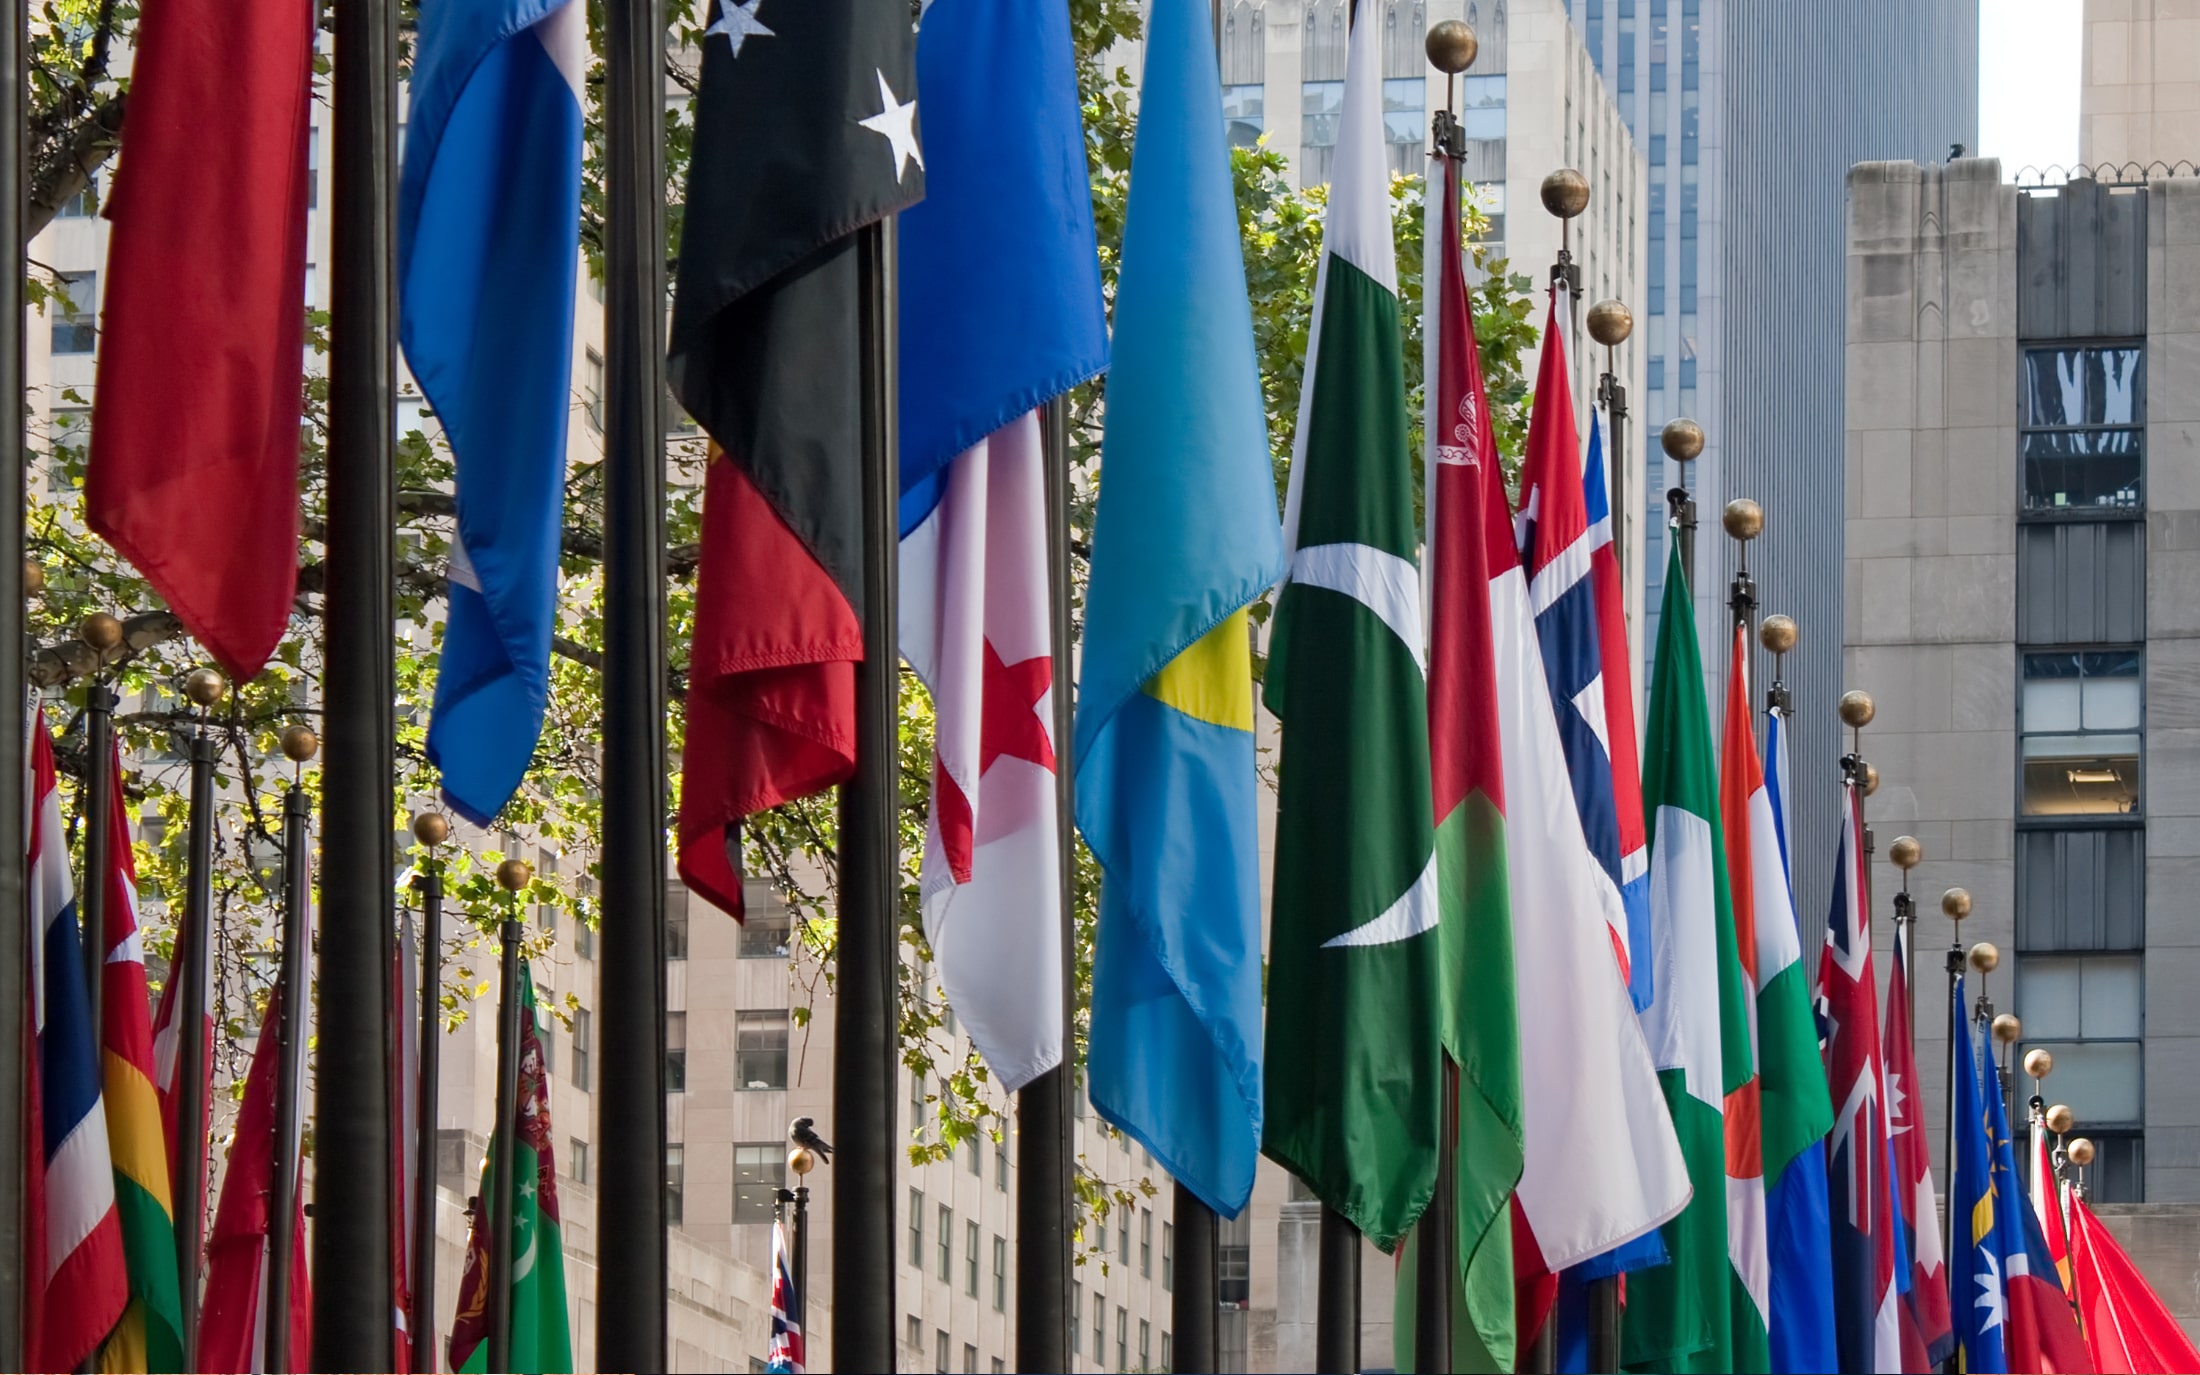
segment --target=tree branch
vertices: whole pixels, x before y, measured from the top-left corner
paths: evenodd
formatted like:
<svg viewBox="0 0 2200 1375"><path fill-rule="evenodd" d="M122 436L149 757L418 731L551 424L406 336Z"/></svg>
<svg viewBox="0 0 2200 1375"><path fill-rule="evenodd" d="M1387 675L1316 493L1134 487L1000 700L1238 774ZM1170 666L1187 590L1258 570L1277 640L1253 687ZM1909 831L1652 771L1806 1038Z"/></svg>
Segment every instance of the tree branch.
<svg viewBox="0 0 2200 1375"><path fill-rule="evenodd" d="M125 112L126 93L118 91L99 104L66 134L66 142L34 148L26 237L34 237L58 215L60 208L86 189L93 173L111 157L119 145Z"/></svg>

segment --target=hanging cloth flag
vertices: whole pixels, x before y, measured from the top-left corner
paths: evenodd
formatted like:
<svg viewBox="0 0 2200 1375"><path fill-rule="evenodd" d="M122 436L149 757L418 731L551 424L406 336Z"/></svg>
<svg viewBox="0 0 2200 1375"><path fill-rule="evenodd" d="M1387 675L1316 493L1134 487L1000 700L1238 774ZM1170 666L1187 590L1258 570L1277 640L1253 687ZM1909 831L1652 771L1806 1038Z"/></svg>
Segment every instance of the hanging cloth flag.
<svg viewBox="0 0 2200 1375"><path fill-rule="evenodd" d="M1592 527L1555 292L1547 311L1521 481L1521 503L1516 522L1547 677L1583 829L1604 877L1597 896L1637 1009L1649 1008L1655 985L1651 961L1635 959L1650 930L1640 784L1635 775L1632 681L1622 681L1622 697L1604 677L1605 627L1599 603ZM1628 870L1619 817L1617 757L1624 754L1637 869ZM1624 622L1619 625L1620 671L1624 674ZM1611 594L1614 615L1621 615L1615 578ZM1631 910L1624 895L1631 885L1637 900ZM1609 548L1608 502L1603 540Z"/></svg>
<svg viewBox="0 0 2200 1375"><path fill-rule="evenodd" d="M515 1120L509 1125L514 1146L511 1199L490 1199L495 1172L495 1146L485 1155L478 1198L484 1202L473 1211L449 1348L452 1370L481 1372L487 1368L489 1253L494 1208L502 1203L513 1208L509 1355L513 1371L537 1375L572 1371L561 1227L548 1090L536 1000L528 961L520 960L518 971L520 1045Z"/></svg>
<svg viewBox="0 0 2200 1375"><path fill-rule="evenodd" d="M1603 732L1601 739L1611 779L1620 858L1620 890L1631 947L1647 939L1650 926L1647 831L1642 800L1634 685L1635 660L1628 633L1623 578L1614 543L1614 520L1607 485L1601 424L1592 410L1584 484L1591 562L1590 579L1595 591L1601 681L1604 689ZM1645 961L1642 974L1629 969L1630 990L1639 1010L1649 1005L1654 961Z"/></svg>
<svg viewBox="0 0 2200 1375"><path fill-rule="evenodd" d="M298 3L234 4L227 0L171 0L147 8L135 32L129 96L129 156L120 164L106 212L111 224L85 500L88 523L136 568L237 682L256 676L288 626L296 582L303 380L311 57L317 29L313 6Z"/></svg>
<svg viewBox="0 0 2200 1375"><path fill-rule="evenodd" d="M197 950L192 915L180 906L174 948L177 953L164 983L152 1024L155 1087L158 1092L172 1188L181 1188L184 1145L179 1141L179 1120L182 1035L181 993L187 980L196 981L200 989L202 1055L199 1091L201 1125L210 1123L214 1055L213 984L210 961L189 961L185 952ZM203 1137L196 1145L203 1165L206 1147Z"/></svg>
<svg viewBox="0 0 2200 1375"><path fill-rule="evenodd" d="M1982 1093L1981 1072L1965 993L1966 977L1959 974L1951 993L1949 1032L1954 1046L1956 1158L1950 1181L1950 1204L1954 1220L1954 1253L1949 1266L1957 1366L1971 1375L1990 1375L2008 1371L2006 1288L1996 1241L1996 1200L1992 1189L1993 1151L1987 1096L1999 1098L1998 1084ZM1837 865L1836 887L1847 874Z"/></svg>
<svg viewBox="0 0 2200 1375"><path fill-rule="evenodd" d="M1433 848L1420 590L1399 314L1382 123L1379 24L1353 25L1285 514L1287 560L1264 689L1266 704L1283 724L1268 988L1265 1151L1383 1249L1392 1249L1428 1204L1435 1182L1440 1086L1436 972L1437 864Z"/></svg>
<svg viewBox="0 0 2200 1375"><path fill-rule="evenodd" d="M2200 1372L2200 1354L2168 1308L2082 1196L2070 1194L2072 1275L2085 1338L2100 1375L2143 1375L2147 1372L2169 1372L2184 1375Z"/></svg>
<svg viewBox="0 0 2200 1375"><path fill-rule="evenodd" d="M1086 598L1076 736L1076 805L1080 828L1102 871L1088 1058L1092 1102L1103 1119L1145 1144L1171 1176L1224 1217L1238 1216L1251 1194L1262 1130L1262 941L1257 760L1246 606L1281 573L1281 534L1208 13L1201 0L1156 0L1150 14L1115 305L1115 361L1109 378L1102 469Z"/></svg>
<svg viewBox="0 0 2200 1375"><path fill-rule="evenodd" d="M1018 0L951 0L926 7L917 44L918 81L925 94L927 198L903 214L900 231L901 645L931 695L935 711L935 758L919 899L945 996L1003 1088L1013 1091L1062 1062L1064 1025L1055 703L1071 685L1053 680L1045 459L1036 407L1101 371L1107 360L1106 330L1067 8Z"/></svg>
<svg viewBox="0 0 2200 1375"><path fill-rule="evenodd" d="M923 155L917 146L913 33L857 0L788 5L776 0L718 0L706 35L670 333L670 380L676 396L717 445L706 474L678 823L680 876L689 887L729 914L742 914L738 826L744 816L829 788L854 769L855 666L863 651L858 229L913 204L923 192Z"/></svg>
<svg viewBox="0 0 2200 1375"><path fill-rule="evenodd" d="M516 790L532 758L547 703L550 646L556 611L578 252L583 82L588 56L584 5L576 0L428 0L420 9L398 209L399 332L408 363L450 446L455 466L456 529L448 551L447 615L427 739L428 757L441 771L444 797L458 813L486 827Z"/></svg>
<svg viewBox="0 0 2200 1375"><path fill-rule="evenodd" d="M37 1347L24 1353L30 1369L71 1370L82 1364L118 1324L130 1299L130 1282L99 1070L100 1060L83 972L82 945L51 743L35 702L28 711L29 821L26 907L31 925L32 1022L37 1046L35 1074L41 1136L38 1144L43 1180L34 1180L32 1219L43 1213L43 1227L34 1231L27 1298L36 1311Z"/></svg>
<svg viewBox="0 0 2200 1375"><path fill-rule="evenodd" d="M286 991L280 978L271 992L251 1058L207 1248L206 1285L195 1369L212 1372L257 1372L267 1370L265 1296L269 1271L280 1054L281 1007ZM288 1351L301 1357L311 1351L311 1286L307 1263L303 1165L300 1161L289 1290ZM299 1079L292 1091L305 1093L305 1057L300 1057ZM291 1158L297 1159L304 1116L301 1112L298 1133L291 1142Z"/></svg>
<svg viewBox="0 0 2200 1375"><path fill-rule="evenodd" d="M1909 955L1905 932L1898 927L1888 990L1883 1055L1887 1086L1886 1127L1890 1140L1894 1171L1890 1188L1899 1219L1901 1249L1910 1261L1900 1317L1904 1371L1937 1370L1953 1351L1948 1281L1938 1220L1938 1203L1932 1178L1923 1100L1920 1096L1910 1015Z"/></svg>
<svg viewBox="0 0 2200 1375"><path fill-rule="evenodd" d="M1865 886L1863 824L1855 786L1844 783L1828 929L1819 972L1819 1000L1826 1030L1824 1057L1835 1121L1827 1145L1835 1333L1840 1371L1847 1375L1901 1370L1898 1279L1880 1043L1880 1023Z"/></svg>
<svg viewBox="0 0 2200 1375"><path fill-rule="evenodd" d="M2035 1097L2028 1126L2031 1160L2029 1187L2030 1201L2059 1284L2076 1301L2070 1256L2069 1190L2056 1173L2052 1149L2041 1111Z"/></svg>
<svg viewBox="0 0 2200 1375"><path fill-rule="evenodd" d="M1704 1370L1762 1369L1768 1361L1763 1324L1761 1164L1757 1156L1756 1081L1750 1041L1751 1002L1738 944L1694 617L1676 544L1668 563L1644 752L1644 798L1651 838L1652 947L1655 997L1642 1018L1695 1190L1691 1203L1663 1232L1672 1263L1631 1276L1623 1358L1628 1365L1668 1363Z"/></svg>
<svg viewBox="0 0 2200 1375"><path fill-rule="evenodd" d="M803 1297L796 1286L791 1264L784 1219L774 1217L771 1252L772 1270L772 1330L765 1370L773 1375L803 1375L805 1358L803 1322Z"/></svg>
<svg viewBox="0 0 2200 1375"><path fill-rule="evenodd" d="M117 1211L121 1223L130 1290L129 1306L101 1352L104 1369L164 1372L190 1368L184 1348L168 1146L153 1078L153 1047L130 822L118 747L110 744L108 838L102 1008L103 1088Z"/></svg>

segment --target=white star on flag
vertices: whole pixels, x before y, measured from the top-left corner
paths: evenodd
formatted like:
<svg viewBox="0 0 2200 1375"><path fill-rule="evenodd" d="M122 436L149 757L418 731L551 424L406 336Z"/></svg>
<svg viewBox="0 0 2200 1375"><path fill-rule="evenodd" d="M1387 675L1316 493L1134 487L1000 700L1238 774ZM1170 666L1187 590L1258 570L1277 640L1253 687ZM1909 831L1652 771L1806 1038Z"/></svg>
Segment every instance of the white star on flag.
<svg viewBox="0 0 2200 1375"><path fill-rule="evenodd" d="M915 101L899 103L882 72L878 69L877 76L883 108L880 114L858 121L860 125L887 138L896 161L897 182L901 180L911 159L922 170L925 165L917 140L914 125L916 106Z"/></svg>
<svg viewBox="0 0 2200 1375"><path fill-rule="evenodd" d="M748 0L745 4L730 0L719 0L720 16L706 31L706 39L713 35L722 35L727 38L733 56L738 57L747 38L776 36L774 32L761 23L757 13L764 0Z"/></svg>

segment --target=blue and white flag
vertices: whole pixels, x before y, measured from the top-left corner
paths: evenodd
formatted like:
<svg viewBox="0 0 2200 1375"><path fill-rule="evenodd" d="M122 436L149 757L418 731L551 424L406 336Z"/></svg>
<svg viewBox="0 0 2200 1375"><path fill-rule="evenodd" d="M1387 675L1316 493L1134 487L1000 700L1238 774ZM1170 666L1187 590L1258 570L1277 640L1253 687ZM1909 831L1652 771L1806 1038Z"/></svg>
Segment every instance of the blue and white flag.
<svg viewBox="0 0 2200 1375"><path fill-rule="evenodd" d="M427 744L452 807L485 825L516 791L535 750L547 701L565 472L578 240L585 22L582 0L424 0L411 86L410 123L399 196L400 335L408 364L452 448L456 470L457 530L449 552L448 616Z"/></svg>

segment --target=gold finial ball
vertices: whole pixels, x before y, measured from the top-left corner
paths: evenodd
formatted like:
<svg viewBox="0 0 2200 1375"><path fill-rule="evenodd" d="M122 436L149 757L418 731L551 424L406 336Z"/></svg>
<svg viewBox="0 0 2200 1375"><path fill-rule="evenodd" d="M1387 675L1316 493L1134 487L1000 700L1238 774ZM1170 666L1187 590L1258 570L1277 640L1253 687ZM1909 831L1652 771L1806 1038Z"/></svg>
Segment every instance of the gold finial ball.
<svg viewBox="0 0 2200 1375"><path fill-rule="evenodd" d="M1571 219L1582 213L1586 206L1590 192L1589 184L1583 173L1571 168L1561 168L1547 175L1541 183L1540 194L1542 203L1548 212L1562 219Z"/></svg>
<svg viewBox="0 0 2200 1375"><path fill-rule="evenodd" d="M1726 504L1722 516L1722 524L1728 535L1736 540L1749 541L1758 537L1762 532L1764 519L1762 507L1756 502L1747 498L1738 498Z"/></svg>
<svg viewBox="0 0 2200 1375"><path fill-rule="evenodd" d="M786 1160L787 1168L798 1177L803 1177L814 1170L818 1159L810 1148L798 1145L789 1149Z"/></svg>
<svg viewBox="0 0 2200 1375"><path fill-rule="evenodd" d="M1875 795L1879 788L1880 782L1880 776L1876 766L1867 761L1864 765L1864 792L1867 797Z"/></svg>
<svg viewBox="0 0 2200 1375"><path fill-rule="evenodd" d="M1999 948L1990 942L1979 942L1971 947L1968 953L1968 961L1972 969L1982 974L1992 972L1999 964Z"/></svg>
<svg viewBox="0 0 2200 1375"><path fill-rule="evenodd" d="M2081 1137L2070 1141L2066 1148L2066 1154L2071 1163L2081 1167L2090 1166L2096 1158L2096 1149L2094 1143L2089 1139Z"/></svg>
<svg viewBox="0 0 2200 1375"><path fill-rule="evenodd" d="M414 814L411 827L412 833L419 843L432 847L440 845L449 839L450 831L449 820L441 813L430 809Z"/></svg>
<svg viewBox="0 0 2200 1375"><path fill-rule="evenodd" d="M285 756L296 763L303 763L313 758L318 751L319 743L316 733L308 727L300 724L286 727L279 736L280 747Z"/></svg>
<svg viewBox="0 0 2200 1375"><path fill-rule="evenodd" d="M221 672L211 667L202 666L191 671L184 679L183 690L186 697L201 709L210 707L220 700L227 690L227 680Z"/></svg>
<svg viewBox="0 0 2200 1375"><path fill-rule="evenodd" d="M1840 720L1853 729L1860 729L1870 724L1876 716L1876 706L1870 694L1862 690L1853 689L1844 693L1839 700L1838 709Z"/></svg>
<svg viewBox="0 0 2200 1375"><path fill-rule="evenodd" d="M2049 1129L2059 1135L2067 1133L2074 1126L2074 1115L2069 1107L2063 1104L2057 1104L2048 1108L2045 1115L2045 1123Z"/></svg>
<svg viewBox="0 0 2200 1375"><path fill-rule="evenodd" d="M1793 651L1798 641L1799 635L1797 624L1791 617L1784 615L1774 615L1765 619L1760 627L1759 638L1763 648L1776 655L1783 655Z"/></svg>
<svg viewBox="0 0 2200 1375"><path fill-rule="evenodd" d="M1431 64L1439 70L1451 74L1462 73L1472 66L1478 53L1478 38L1472 27L1464 21L1454 19L1442 21L1431 27L1425 38L1425 50Z"/></svg>
<svg viewBox="0 0 2200 1375"><path fill-rule="evenodd" d="M121 622L114 616L105 612L94 612L85 616L79 624L79 637L101 655L109 654L122 643L124 631Z"/></svg>
<svg viewBox="0 0 2200 1375"><path fill-rule="evenodd" d="M2021 1021L2016 1015L2009 1013L1998 1014L1993 1020L1990 1029L1994 1040L1998 1043L2006 1045L2014 1042L2020 1038L2022 1033Z"/></svg>
<svg viewBox="0 0 2200 1375"><path fill-rule="evenodd" d="M1960 887L1952 887L1944 891L1941 901L1942 912L1953 921L1959 922L1969 915L1972 909L1972 899L1967 890Z"/></svg>
<svg viewBox="0 0 2200 1375"><path fill-rule="evenodd" d="M1700 424L1694 420L1683 417L1669 421L1661 431L1661 446L1668 457L1683 463L1692 461L1700 455L1705 445L1705 433Z"/></svg>
<svg viewBox="0 0 2200 1375"><path fill-rule="evenodd" d="M1630 308L1623 302L1615 298L1600 301L1590 306L1586 318L1588 331L1595 342L1608 348L1615 347L1626 340L1631 334L1633 321Z"/></svg>
<svg viewBox="0 0 2200 1375"><path fill-rule="evenodd" d="M1891 844L1889 850L1889 858L1897 867L1905 871L1915 868L1922 861L1922 848L1920 842L1913 836L1903 835L1896 838Z"/></svg>
<svg viewBox="0 0 2200 1375"><path fill-rule="evenodd" d="M502 861L496 869L496 882L508 892L518 892L530 883L532 875L531 866L523 860L514 858Z"/></svg>
<svg viewBox="0 0 2200 1375"><path fill-rule="evenodd" d="M2027 1053L2023 1062L2023 1067L2027 1075L2037 1080L2049 1077L2053 1073L2054 1061L2052 1053L2043 1048L2035 1048Z"/></svg>
<svg viewBox="0 0 2200 1375"><path fill-rule="evenodd" d="M45 587L46 577L43 565L36 560L26 559L23 568L23 584L26 595L33 596L41 594Z"/></svg>

